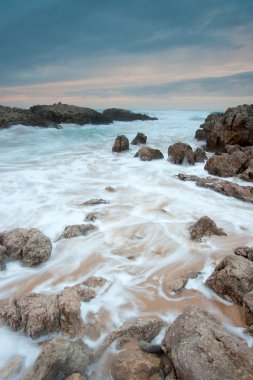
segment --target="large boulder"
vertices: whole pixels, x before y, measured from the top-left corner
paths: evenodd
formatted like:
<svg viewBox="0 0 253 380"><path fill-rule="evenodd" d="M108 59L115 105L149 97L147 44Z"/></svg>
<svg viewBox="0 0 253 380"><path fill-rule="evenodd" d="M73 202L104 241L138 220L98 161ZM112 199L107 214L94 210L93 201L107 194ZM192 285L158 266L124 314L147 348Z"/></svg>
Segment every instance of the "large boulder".
<svg viewBox="0 0 253 380"><path fill-rule="evenodd" d="M91 224L81 224L77 225L72 225L66 226L64 230L60 236L59 239L67 239L75 237L84 236L88 235L91 232L93 232L97 230L97 229L98 228Z"/></svg>
<svg viewBox="0 0 253 380"><path fill-rule="evenodd" d="M157 120L157 118L155 117L151 117L145 114L138 113L134 113L128 110L116 108L111 108L103 111L103 115L112 120L117 121L133 121L140 120L144 121L149 120Z"/></svg>
<svg viewBox="0 0 253 380"><path fill-rule="evenodd" d="M181 164L184 162L186 162L192 165L196 164L195 163L195 158L194 153L190 145L183 143L179 142L169 146L168 151L168 157L171 162L175 164Z"/></svg>
<svg viewBox="0 0 253 380"><path fill-rule="evenodd" d="M222 236L226 236L227 234L220 228L218 228L215 222L207 216L202 216L196 223L190 227L190 231L191 239L194 240L201 240L202 237L208 237L213 235Z"/></svg>
<svg viewBox="0 0 253 380"><path fill-rule="evenodd" d="M209 158L204 168L208 171L209 174L215 175L223 177L230 177L235 175L239 173L248 160L248 155L242 151L238 149L231 154L225 153L219 155L215 155Z"/></svg>
<svg viewBox="0 0 253 380"><path fill-rule="evenodd" d="M17 228L7 232L3 233L1 236L1 243L6 249L6 255L12 259L18 260L22 261L25 265L30 266L36 265L47 260L51 256L52 246L50 239L37 229L33 228L28 229L24 228Z"/></svg>
<svg viewBox="0 0 253 380"><path fill-rule="evenodd" d="M144 134L140 132L139 131L133 140L132 140L131 144L135 145L142 144L146 144L147 138L148 137Z"/></svg>
<svg viewBox="0 0 253 380"><path fill-rule="evenodd" d="M63 380L74 373L83 374L89 363L89 357L90 353L88 347L80 341L76 342L63 338L56 338L47 343L43 346L43 350L36 360L35 362L25 375L22 380L51 380L55 379L59 380Z"/></svg>
<svg viewBox="0 0 253 380"><path fill-rule="evenodd" d="M234 255L230 255L225 257L216 267L213 273L209 277L206 282L209 287L220 296L225 299L242 305L243 303L243 298L245 294L253 290L253 262L241 256Z"/></svg>
<svg viewBox="0 0 253 380"><path fill-rule="evenodd" d="M164 158L163 154L159 151L161 150L151 148L149 147L141 147L135 155L135 157L139 157L142 161L150 161L156 159L160 159Z"/></svg>
<svg viewBox="0 0 253 380"><path fill-rule="evenodd" d="M185 310L170 326L166 333L164 341L164 348L173 364L178 380L219 380L223 379L236 380L240 379L253 380L253 359L251 351L241 340L236 337L232 337L230 333L224 328L220 322L207 312L203 311L196 307L189 306Z"/></svg>
<svg viewBox="0 0 253 380"><path fill-rule="evenodd" d="M113 146L112 149L113 152L120 152L124 151L129 150L129 141L127 137L123 135L119 135L121 136L117 136L117 138L116 138Z"/></svg>

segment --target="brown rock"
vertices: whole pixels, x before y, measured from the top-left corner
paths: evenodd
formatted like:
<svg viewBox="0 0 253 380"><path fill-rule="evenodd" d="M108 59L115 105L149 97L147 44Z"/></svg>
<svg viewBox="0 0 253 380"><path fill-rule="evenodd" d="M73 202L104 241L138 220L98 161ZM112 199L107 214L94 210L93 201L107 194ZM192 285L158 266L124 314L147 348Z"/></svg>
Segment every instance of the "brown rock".
<svg viewBox="0 0 253 380"><path fill-rule="evenodd" d="M223 113L213 113L209 115L208 115L204 122L196 132L195 137L198 140L206 140L212 131L216 123L222 119Z"/></svg>
<svg viewBox="0 0 253 380"><path fill-rule="evenodd" d="M87 201L86 201L80 204L82 205L89 206L93 206L101 204L108 204L109 202L103 199L91 199Z"/></svg>
<svg viewBox="0 0 253 380"><path fill-rule="evenodd" d="M102 277L90 276L85 281L84 280L82 284L87 286L88 287L94 288L96 287L100 287L104 286L107 281Z"/></svg>
<svg viewBox="0 0 253 380"><path fill-rule="evenodd" d="M210 174L219 176L224 177L228 177L236 175L242 169L243 165L247 162L248 158L248 156L243 152L239 150L238 150L231 153L233 154L224 153L220 155L215 155L209 158L205 166L205 168L208 172Z"/></svg>
<svg viewBox="0 0 253 380"><path fill-rule="evenodd" d="M83 375L82 377L79 373L75 373L65 378L65 380L87 380Z"/></svg>
<svg viewBox="0 0 253 380"><path fill-rule="evenodd" d="M184 161L192 165L196 164L195 163L195 160L194 153L190 145L183 143L179 142L169 146L168 151L168 156L170 161L175 164L182 164Z"/></svg>
<svg viewBox="0 0 253 380"><path fill-rule="evenodd" d="M121 136L117 136L117 138L116 138L113 146L112 149L113 152L120 152L124 151L129 150L129 141L127 137L123 135L119 135Z"/></svg>
<svg viewBox="0 0 253 380"><path fill-rule="evenodd" d="M116 192L116 189L110 186L107 186L105 189L106 191L111 192Z"/></svg>
<svg viewBox="0 0 253 380"><path fill-rule="evenodd" d="M142 144L146 144L147 138L147 136L145 134L138 132L136 136L132 141L131 144L135 145Z"/></svg>
<svg viewBox="0 0 253 380"><path fill-rule="evenodd" d="M4 246L0 245L0 271L2 271L6 269L5 261L6 253L6 248Z"/></svg>
<svg viewBox="0 0 253 380"><path fill-rule="evenodd" d="M214 235L223 236L227 236L227 234L220 228L218 228L214 221L209 218L208 216L204 216L199 219L194 225L190 227L190 231L191 239L194 240L201 240L202 237L208 237Z"/></svg>
<svg viewBox="0 0 253 380"><path fill-rule="evenodd" d="M242 172L241 176L240 174L240 179L250 182L253 182L253 159L252 159L248 162L248 166L246 170Z"/></svg>
<svg viewBox="0 0 253 380"><path fill-rule="evenodd" d="M164 158L163 154L157 149L155 149L148 147L141 147L135 155L135 157L139 157L142 161L150 161L156 159L160 159Z"/></svg>
<svg viewBox="0 0 253 380"><path fill-rule="evenodd" d="M43 351L36 360L32 367L31 367L23 378L23 380L49 380L56 379L63 380L74 373L83 374L89 362L89 349L82 343L78 342L74 342L68 339L62 338L57 338L52 340L43 347Z"/></svg>
<svg viewBox="0 0 253 380"><path fill-rule="evenodd" d="M232 337L228 331L210 314L196 307L188 306L185 310L170 326L166 333L164 343L164 348L172 362L178 379L183 380L219 380L223 379L236 380L240 379L253 380L253 358L251 353L247 346L241 340L236 337Z"/></svg>
<svg viewBox="0 0 253 380"><path fill-rule="evenodd" d="M246 258L252 261L253 261L253 248L251 247L241 246L243 247L238 247L234 250L234 254L245 257Z"/></svg>
<svg viewBox="0 0 253 380"><path fill-rule="evenodd" d="M52 245L49 238L40 231L34 228L27 229L25 228L17 228L2 234L2 244L6 249L6 255L13 259L21 260L25 265L30 266L36 265L47 260L50 257L52 249Z"/></svg>
<svg viewBox="0 0 253 380"><path fill-rule="evenodd" d="M85 221L89 221L94 222L98 217L99 213L95 212L90 212L92 213L88 213L85 218Z"/></svg>
<svg viewBox="0 0 253 380"><path fill-rule="evenodd" d="M195 278L197 277L199 273L197 272L192 272L179 277L174 279L168 278L167 278L163 281L162 286L164 293L168 296L172 296L170 295L176 294L183 290L187 283L190 278Z"/></svg>
<svg viewBox="0 0 253 380"><path fill-rule="evenodd" d="M207 158L206 154L204 150L200 148L197 148L194 153L194 156L195 162L204 162Z"/></svg>
<svg viewBox="0 0 253 380"><path fill-rule="evenodd" d="M128 335L138 340L149 342L154 339L154 337L158 335L162 327L165 325L163 321L159 318L134 318L124 323L120 330L124 331L124 335Z"/></svg>
<svg viewBox="0 0 253 380"><path fill-rule="evenodd" d="M242 305L244 295L249 292L253 290L253 262L243 257L235 255L227 256L216 266L214 271L208 279L207 278L206 284L215 292L220 296L225 299Z"/></svg>
<svg viewBox="0 0 253 380"><path fill-rule="evenodd" d="M252 291L248 293L243 297L243 307L245 314L245 321L249 328L249 331L252 335L253 333L253 291Z"/></svg>
<svg viewBox="0 0 253 380"><path fill-rule="evenodd" d="M0 379L3 380L12 380L13 378L17 379L16 378L19 374L20 373L23 366L23 358L19 356L15 356L17 357L12 358L5 366L0 369Z"/></svg>
<svg viewBox="0 0 253 380"><path fill-rule="evenodd" d="M67 239L75 237L84 236L85 236L91 232L93 232L97 230L97 229L98 228L91 224L82 224L78 225L72 225L66 226L64 230L60 236L58 240L63 239Z"/></svg>

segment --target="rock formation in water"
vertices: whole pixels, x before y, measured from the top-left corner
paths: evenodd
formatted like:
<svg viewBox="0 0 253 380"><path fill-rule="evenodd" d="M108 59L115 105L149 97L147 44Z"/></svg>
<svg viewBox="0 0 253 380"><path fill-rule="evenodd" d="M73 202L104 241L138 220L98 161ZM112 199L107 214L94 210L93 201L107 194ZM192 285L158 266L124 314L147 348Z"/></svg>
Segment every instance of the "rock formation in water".
<svg viewBox="0 0 253 380"><path fill-rule="evenodd" d="M220 228L218 228L215 222L207 216L202 216L196 223L190 227L190 235L192 240L201 240L203 236L204 237L208 237L213 235L222 236L227 236L227 234Z"/></svg>
<svg viewBox="0 0 253 380"><path fill-rule="evenodd" d="M179 142L169 146L168 151L168 157L169 161L175 164L183 164L184 162L193 165L197 162L202 162L206 159L206 155L204 151L200 148L197 148L195 152L194 152L189 144Z"/></svg>
<svg viewBox="0 0 253 380"><path fill-rule="evenodd" d="M111 108L103 111L103 115L110 119L114 121L127 121L125 122L132 121L136 121L141 120L139 121L157 120L157 118L155 117L151 117L145 114L138 113L134 113L128 110L116 108Z"/></svg>
<svg viewBox="0 0 253 380"><path fill-rule="evenodd" d="M161 150L151 148L149 147L141 147L135 155L134 157L138 157L143 161L150 161L156 159L160 159L164 158L163 154L159 151Z"/></svg>
<svg viewBox="0 0 253 380"><path fill-rule="evenodd" d="M91 224L79 224L75 225L72 225L66 226L64 230L60 236L58 240L63 239L67 239L75 237L84 236L85 236L92 232L95 232L97 229L98 228Z"/></svg>
<svg viewBox="0 0 253 380"><path fill-rule="evenodd" d="M124 135L118 135L114 142L112 149L113 152L120 152L124 151L129 150L129 142L128 138Z"/></svg>
<svg viewBox="0 0 253 380"><path fill-rule="evenodd" d="M135 145L142 144L146 144L147 138L148 137L144 134L140 132L139 131L133 140L132 140L131 144Z"/></svg>

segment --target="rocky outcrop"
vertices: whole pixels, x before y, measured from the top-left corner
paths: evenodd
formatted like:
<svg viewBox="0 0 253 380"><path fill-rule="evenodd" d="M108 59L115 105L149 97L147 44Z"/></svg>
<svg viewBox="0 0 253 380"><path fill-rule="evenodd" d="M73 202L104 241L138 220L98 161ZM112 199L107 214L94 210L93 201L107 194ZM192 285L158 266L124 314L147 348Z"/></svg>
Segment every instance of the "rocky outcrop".
<svg viewBox="0 0 253 380"><path fill-rule="evenodd" d="M242 247L238 247L232 252L237 255L242 256L252 261L253 261L253 247L249 247L243 246Z"/></svg>
<svg viewBox="0 0 253 380"><path fill-rule="evenodd" d="M89 357L90 353L88 347L80 341L76 342L63 338L56 338L47 343L43 346L43 350L31 368L26 373L22 380L49 380L56 379L63 380L74 373L83 374L89 363Z"/></svg>
<svg viewBox="0 0 253 380"><path fill-rule="evenodd" d="M129 150L129 141L127 137L123 135L120 135L119 137L118 135L114 142L112 149L113 152L120 152L124 151Z"/></svg>
<svg viewBox="0 0 253 380"><path fill-rule="evenodd" d="M214 221L207 216L204 216L199 219L195 224L190 227L190 231L191 239L194 240L201 240L203 236L204 237L208 237L213 235L222 236L227 236L227 234L220 228L218 228Z"/></svg>
<svg viewBox="0 0 253 380"><path fill-rule="evenodd" d="M234 255L230 255L225 257L216 267L214 271L208 279L207 278L206 284L216 293L223 298L229 301L242 305L243 303L243 298L245 295L253 290L253 262L241 256Z"/></svg>
<svg viewBox="0 0 253 380"><path fill-rule="evenodd" d="M91 224L82 224L78 225L72 225L66 226L63 232L60 236L58 240L63 239L67 239L75 237L84 236L88 235L88 234L97 230L97 229L98 228Z"/></svg>
<svg viewBox="0 0 253 380"><path fill-rule="evenodd" d="M4 246L0 245L0 271L2 271L6 269L5 261L6 249Z"/></svg>
<svg viewBox="0 0 253 380"><path fill-rule="evenodd" d="M223 113L213 113L209 115L208 115L204 122L196 132L195 137L198 140L206 140L212 131L216 123L222 119Z"/></svg>
<svg viewBox="0 0 253 380"><path fill-rule="evenodd" d="M5 247L6 251L6 256L12 259L22 261L25 265L30 266L36 265L47 260L51 256L52 246L50 239L37 229L33 228L28 229L24 228L17 228L7 232L1 233L0 243Z"/></svg>
<svg viewBox="0 0 253 380"><path fill-rule="evenodd" d="M144 134L140 132L138 132L136 136L132 141L131 144L135 145L142 144L146 144L147 138L148 137Z"/></svg>
<svg viewBox="0 0 253 380"><path fill-rule="evenodd" d="M203 178L196 176L187 175L179 172L178 177L179 179L185 181L192 181L196 182L196 185L202 187L207 188L216 192L220 193L224 195L233 197L246 202L253 203L253 187L249 186L243 186L227 181L216 178L211 177Z"/></svg>
<svg viewBox="0 0 253 380"><path fill-rule="evenodd" d="M190 145L183 143L179 142L169 146L168 151L168 157L171 162L175 164L181 164L184 162L186 162L192 165L196 164L195 163L195 160L194 153Z"/></svg>
<svg viewBox="0 0 253 380"><path fill-rule="evenodd" d="M142 161L150 161L156 159L160 159L164 158L163 154L159 151L161 150L151 148L149 147L141 147L135 155L135 157L139 157Z"/></svg>
<svg viewBox="0 0 253 380"><path fill-rule="evenodd" d="M196 307L188 306L185 310L170 326L166 333L164 341L164 349L172 363L176 373L176 377L181 380L219 380L224 379L235 380L242 379L253 380L253 360L252 353L244 343L236 337L232 337L228 331L210 314Z"/></svg>
<svg viewBox="0 0 253 380"><path fill-rule="evenodd" d="M194 153L194 156L195 162L204 162L207 158L206 154L204 150L200 148L197 148Z"/></svg>
<svg viewBox="0 0 253 380"><path fill-rule="evenodd" d="M151 117L147 115L139 113L134 113L128 110L115 108L111 108L103 111L103 115L112 120L117 121L127 121L125 122L132 121L140 120L142 121L153 120L157 120L157 118L155 117Z"/></svg>

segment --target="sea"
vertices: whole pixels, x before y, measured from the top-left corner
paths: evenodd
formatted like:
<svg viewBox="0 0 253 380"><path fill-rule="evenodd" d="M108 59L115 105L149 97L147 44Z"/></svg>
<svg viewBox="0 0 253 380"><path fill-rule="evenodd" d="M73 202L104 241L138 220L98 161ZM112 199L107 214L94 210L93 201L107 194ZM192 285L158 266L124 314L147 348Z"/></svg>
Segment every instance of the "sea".
<svg viewBox="0 0 253 380"><path fill-rule="evenodd" d="M92 349L98 348L109 333L117 329L125 322L134 317L157 316L170 324L188 304L197 305L217 316L232 334L239 336L252 348L253 338L244 332L245 324L240 307L223 300L204 285L206 280L220 260L239 246L253 246L253 205L196 186L194 182L182 182L177 177L178 172L206 177L208 173L204 169L204 163L176 165L168 162L168 147L179 141L190 144L194 150L204 144L194 138L195 132L210 112L206 111L145 111L151 116L157 117L158 121L115 122L110 125L84 125L64 124L62 129L27 127L19 125L0 131L0 233L18 227L37 228L49 237L53 244L52 256L48 261L36 267L28 268L16 261L7 262L7 270L0 272L0 299L32 292L49 294L58 292L67 286L72 286L83 281L90 276L102 276L107 280L106 284L91 301L81 303L81 312L84 322L91 327L84 340ZM6 327L0 327L0 369L13 357L23 355L26 367L32 364L41 350L40 343L54 335L47 336L34 340L25 336L22 332L14 332ZM164 155L164 159L147 162L134 157L139 147L132 144L127 152L113 153L112 146L117 135L125 135L131 142L138 131L147 135L147 146L160 150ZM189 227L205 214L226 232L227 236L205 238L200 242L190 240ZM98 217L94 222L98 230L86 236L69 239L57 240L67 225L89 223L84 219L89 212L98 212ZM90 367L88 375L90 380L111 380L110 371L106 363L111 354L118 350L113 344L100 362ZM198 277L189 280L184 290L176 294L165 294L163 284L169 279L173 280L190 272L198 272ZM83 206L83 202L93 198L104 199L107 203L94 206ZM114 187L114 192L106 191L107 186ZM229 178L229 180L243 184L239 179ZM162 339L162 334L156 340Z"/></svg>

